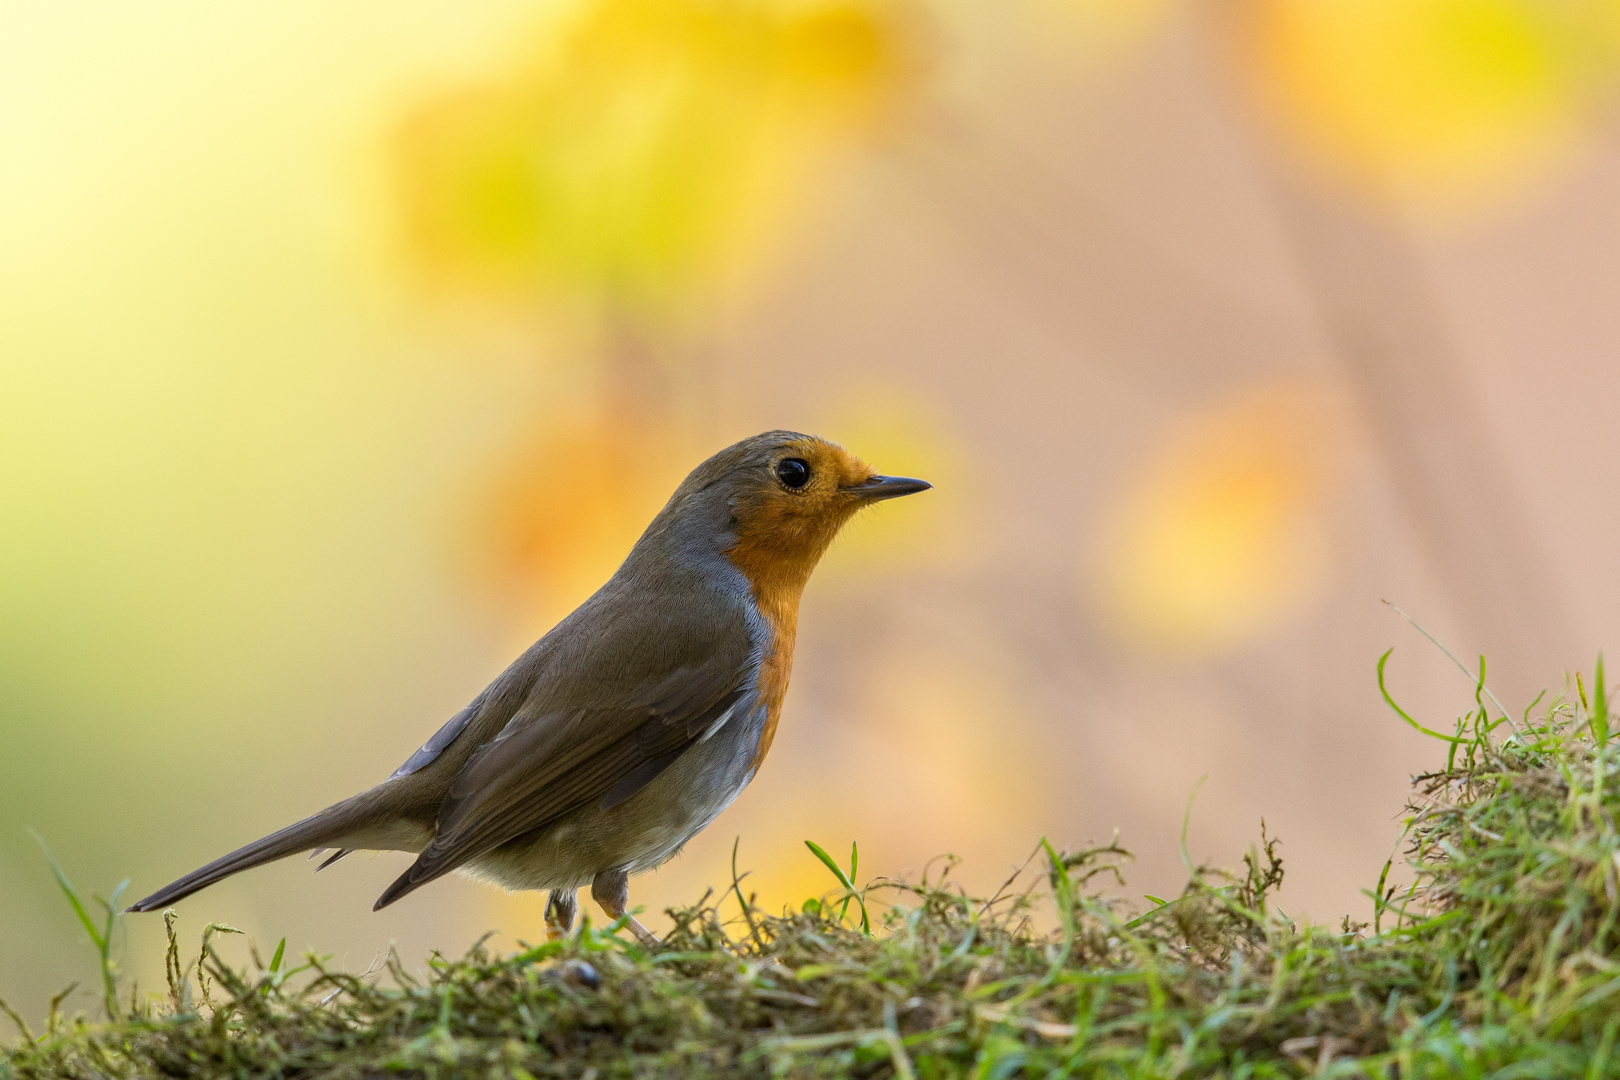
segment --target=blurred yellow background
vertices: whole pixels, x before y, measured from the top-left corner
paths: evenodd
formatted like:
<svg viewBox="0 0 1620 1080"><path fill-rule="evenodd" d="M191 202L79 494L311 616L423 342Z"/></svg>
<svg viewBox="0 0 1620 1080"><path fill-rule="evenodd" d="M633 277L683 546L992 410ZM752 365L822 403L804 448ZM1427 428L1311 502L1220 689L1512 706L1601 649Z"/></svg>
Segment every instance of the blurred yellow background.
<svg viewBox="0 0 1620 1080"><path fill-rule="evenodd" d="M84 890L132 877L133 896L382 777L609 573L685 471L722 445L772 426L815 431L936 491L867 513L838 542L807 591L788 715L759 781L679 858L632 888L651 915L728 881L732 843L764 903L796 902L833 884L802 844L862 845L861 874L911 875L950 852L970 888L992 888L1043 834L1064 845L1120 834L1137 853L1132 892L1175 893L1184 877L1176 840L1188 792L1207 773L1191 825L1193 857L1235 864L1265 816L1289 863L1285 908L1324 920L1364 913L1411 773L1437 753L1381 709L1371 667L1391 643L1396 692L1438 721L1466 707L1473 688L1378 601L1400 602L1466 657L1488 653L1498 695L1522 704L1620 631L1620 582L1607 539L1620 517L1620 438L1606 403L1620 387L1620 157L1612 106L1620 56L1616 0L1015 0L506 0L455 5L332 0L271 5L28 3L0 10L0 913L0 995L32 1019L91 959L26 829L38 830ZM296 860L231 879L181 904L182 928L220 921L364 968L393 942L410 963L498 928L502 946L541 934L541 902L450 879L374 916L370 903L405 861L385 854L321 873ZM119 954L145 986L160 983L159 920L132 916Z"/></svg>

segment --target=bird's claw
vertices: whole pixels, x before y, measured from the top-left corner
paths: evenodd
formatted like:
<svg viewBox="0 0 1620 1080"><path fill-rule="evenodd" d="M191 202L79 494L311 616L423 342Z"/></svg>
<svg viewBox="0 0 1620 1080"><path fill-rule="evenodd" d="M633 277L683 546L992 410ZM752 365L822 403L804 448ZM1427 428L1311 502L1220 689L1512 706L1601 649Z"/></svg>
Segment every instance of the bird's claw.
<svg viewBox="0 0 1620 1080"><path fill-rule="evenodd" d="M645 947L655 947L661 944L660 939L649 930L634 917L629 915L625 916L627 926L635 936L640 944Z"/></svg>

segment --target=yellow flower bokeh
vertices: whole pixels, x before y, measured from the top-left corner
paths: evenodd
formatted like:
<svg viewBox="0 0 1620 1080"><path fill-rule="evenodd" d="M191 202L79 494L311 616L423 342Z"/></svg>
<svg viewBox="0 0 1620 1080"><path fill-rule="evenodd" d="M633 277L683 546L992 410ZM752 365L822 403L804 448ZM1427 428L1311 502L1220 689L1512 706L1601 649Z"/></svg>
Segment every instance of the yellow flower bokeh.
<svg viewBox="0 0 1620 1080"><path fill-rule="evenodd" d="M736 279L800 205L830 150L881 123L917 76L919 58L909 22L888 4L847 0L800 4L707 2L703 0L595 0L508 79L431 105L414 115L401 132L400 153L411 240L433 274L474 290L579 302L644 317L668 317Z"/></svg>
<svg viewBox="0 0 1620 1080"><path fill-rule="evenodd" d="M1136 482L1123 493L1104 529L1105 541L1093 584L1107 624L1135 644L1180 651L1207 651L1240 643L1300 607L1321 585L1330 561L1321 501L1334 474L1341 429L1323 392L1304 386L1266 387L1197 411L1177 423Z"/></svg>
<svg viewBox="0 0 1620 1080"><path fill-rule="evenodd" d="M1251 0L1237 21L1253 82L1309 156L1360 184L1431 209L1466 210L1513 192L1568 154L1602 90L1614 82L1620 51L1620 3L1601 0Z"/></svg>

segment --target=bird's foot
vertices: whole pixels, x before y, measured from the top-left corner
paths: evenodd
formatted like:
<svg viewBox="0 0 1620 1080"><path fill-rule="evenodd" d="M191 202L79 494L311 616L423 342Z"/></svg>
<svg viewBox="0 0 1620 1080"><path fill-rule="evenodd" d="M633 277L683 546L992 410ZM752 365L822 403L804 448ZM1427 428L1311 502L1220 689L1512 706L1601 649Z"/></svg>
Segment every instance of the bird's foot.
<svg viewBox="0 0 1620 1080"><path fill-rule="evenodd" d="M610 917L616 920L624 919L626 925L635 935L639 943L645 947L653 947L660 944L659 939L628 912L628 874L622 870L600 872L593 880L592 895Z"/></svg>
<svg viewBox="0 0 1620 1080"><path fill-rule="evenodd" d="M570 934L577 914L577 901L575 892L571 889L566 890L554 889L549 893L545 911L546 940L553 941L565 938Z"/></svg>

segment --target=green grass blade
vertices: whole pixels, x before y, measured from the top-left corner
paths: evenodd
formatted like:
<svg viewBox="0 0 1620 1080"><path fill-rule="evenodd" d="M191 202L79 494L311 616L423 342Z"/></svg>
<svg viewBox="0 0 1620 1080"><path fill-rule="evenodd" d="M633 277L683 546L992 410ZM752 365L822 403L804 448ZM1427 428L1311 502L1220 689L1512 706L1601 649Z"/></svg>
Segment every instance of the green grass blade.
<svg viewBox="0 0 1620 1080"><path fill-rule="evenodd" d="M1599 654L1596 661L1592 701L1591 728L1594 740L1600 747L1606 745L1609 735L1609 715L1606 697L1606 689L1603 656Z"/></svg>
<svg viewBox="0 0 1620 1080"><path fill-rule="evenodd" d="M104 1006L109 1020L119 1020L116 972L111 953L113 934L121 911L115 906L130 882L127 878L114 889L110 900L93 897L106 911L105 926L100 929L43 838L36 831L28 830L40 847L59 886L96 950L103 988Z"/></svg>
<svg viewBox="0 0 1620 1080"><path fill-rule="evenodd" d="M858 905L861 913L861 928L863 932L870 934L870 920L868 911L861 893L854 885L851 879L830 855L820 846L809 840L804 840L805 845L829 870L846 890L846 897L844 906L839 913L842 920L851 899ZM852 853L852 868L855 860Z"/></svg>
<svg viewBox="0 0 1620 1080"><path fill-rule="evenodd" d="M1471 740L1462 737L1449 736L1425 726L1418 722L1397 704L1388 690L1385 677L1385 666L1394 649L1390 648L1379 659L1376 667L1378 687L1385 702L1402 720L1415 729L1434 738L1452 744L1464 743Z"/></svg>
<svg viewBox="0 0 1620 1080"><path fill-rule="evenodd" d="M96 947L100 949L104 947L105 940L71 882L42 837L36 832L29 830L47 860L50 869L61 890L69 902L77 918Z"/></svg>
<svg viewBox="0 0 1620 1080"><path fill-rule="evenodd" d="M845 872L829 854L813 841L805 840L805 844L814 855L830 870L842 886L853 891L854 887Z"/></svg>

